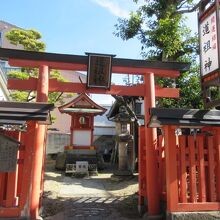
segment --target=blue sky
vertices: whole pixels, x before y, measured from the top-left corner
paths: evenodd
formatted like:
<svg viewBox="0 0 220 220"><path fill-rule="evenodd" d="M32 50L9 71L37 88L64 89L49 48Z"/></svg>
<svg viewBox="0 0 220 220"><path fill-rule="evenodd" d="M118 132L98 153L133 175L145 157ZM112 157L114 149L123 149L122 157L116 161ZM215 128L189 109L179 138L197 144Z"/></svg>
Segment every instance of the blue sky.
<svg viewBox="0 0 220 220"><path fill-rule="evenodd" d="M46 43L48 52L53 52L75 54L84 54L84 52L94 52L115 54L119 57L132 58L134 59L141 58L140 53L140 49L141 45L137 39L133 39L128 41L123 41L112 34L115 30L114 24L115 25L119 17L126 17L129 15L129 11L136 8L138 6L131 0L37 0L15 0L11 1L1 1L1 14L0 19L16 25L23 28L28 29L33 28L42 33L44 42ZM190 22L189 25L196 24L196 19L195 22Z"/></svg>
<svg viewBox="0 0 220 220"><path fill-rule="evenodd" d="M114 54L121 58L141 59L140 52L141 45L137 39L133 39L128 41L123 41L119 38L113 35L118 18L124 18L128 16L130 11L138 6L131 0L34 0L21 0L5 1L5 0L1 2L1 14L0 19L16 25L22 28L29 29L33 28L39 31L43 36L43 40L47 46L47 52L51 52L82 55L86 52L90 52ZM196 16L194 13L190 18L189 26L193 28L196 32L197 23ZM140 3L144 1L145 0L141 0Z"/></svg>
<svg viewBox="0 0 220 220"><path fill-rule="evenodd" d="M116 54L119 57L140 58L140 45L138 40L131 40L127 42L123 42L120 38L115 37L113 33L115 29L113 25L117 23L118 16L123 17L128 16L129 12L135 5L131 0L79 0L40 0L36 1L24 0L15 0L11 1L3 1L1 4L1 19L27 29L33 28L42 33L43 39L47 45L47 52L54 52L74 54L84 54L84 52L95 52Z"/></svg>

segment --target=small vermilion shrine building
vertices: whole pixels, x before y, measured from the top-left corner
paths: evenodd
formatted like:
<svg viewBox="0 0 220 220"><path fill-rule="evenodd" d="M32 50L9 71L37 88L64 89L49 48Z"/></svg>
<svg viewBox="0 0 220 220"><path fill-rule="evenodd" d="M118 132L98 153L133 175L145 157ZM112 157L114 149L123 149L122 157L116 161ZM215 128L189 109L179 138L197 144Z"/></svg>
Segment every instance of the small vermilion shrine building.
<svg viewBox="0 0 220 220"><path fill-rule="evenodd" d="M71 135L70 142L70 146L66 146L66 148L71 149L86 149L95 148L92 146L93 142L94 118L94 116L99 115L101 115L105 113L107 109L104 108L95 103L94 101L89 98L89 96L84 93L75 98L70 102L59 107L59 112L64 113L71 115L71 124L70 131Z"/></svg>

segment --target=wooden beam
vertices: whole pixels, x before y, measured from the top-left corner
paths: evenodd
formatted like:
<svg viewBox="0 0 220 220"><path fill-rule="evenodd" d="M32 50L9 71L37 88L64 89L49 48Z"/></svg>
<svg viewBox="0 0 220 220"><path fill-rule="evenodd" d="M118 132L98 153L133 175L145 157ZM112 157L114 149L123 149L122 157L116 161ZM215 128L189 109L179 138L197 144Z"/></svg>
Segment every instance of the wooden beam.
<svg viewBox="0 0 220 220"><path fill-rule="evenodd" d="M9 65L11 66L26 67L36 68L43 65L49 66L52 69L64 70L83 71L87 71L87 64L86 64L63 62L43 61L33 60L13 59L9 59ZM168 69L156 67L154 68L140 67L120 66L114 66L113 64L112 68L112 72L115 73L124 74L143 75L148 73L153 72L155 76L166 77L177 78L180 74L179 70Z"/></svg>
<svg viewBox="0 0 220 220"><path fill-rule="evenodd" d="M195 212L204 211L216 211L220 210L220 203L216 202L205 202L203 203L179 203L177 206L177 211L180 212L190 212L197 211Z"/></svg>
<svg viewBox="0 0 220 220"><path fill-rule="evenodd" d="M112 95L131 96L144 96L144 92L145 88L144 84L141 84L133 86L113 85L112 85L110 90L106 90L98 88L88 89L86 88L86 84L79 83L65 82L60 82L55 79L50 79L49 84L49 92L64 92L75 93L108 94ZM9 78L7 87L12 90L33 91L37 89L37 79L35 78L31 78L27 80L11 79L10 80ZM173 98L178 98L179 96L179 89L173 88L162 88L158 86L156 86L156 97Z"/></svg>
<svg viewBox="0 0 220 220"><path fill-rule="evenodd" d="M87 65L85 64L76 63L62 62L44 61L32 60L14 59L9 59L8 61L10 66L25 67L37 68L40 66L44 65L48 66L52 69L66 70L83 71L87 71Z"/></svg>

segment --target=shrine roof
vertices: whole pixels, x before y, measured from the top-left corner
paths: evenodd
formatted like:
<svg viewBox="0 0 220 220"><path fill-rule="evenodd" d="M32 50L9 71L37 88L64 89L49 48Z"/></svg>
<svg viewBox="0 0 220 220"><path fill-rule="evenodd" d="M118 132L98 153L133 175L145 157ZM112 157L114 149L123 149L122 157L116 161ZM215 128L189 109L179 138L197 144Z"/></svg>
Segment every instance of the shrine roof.
<svg viewBox="0 0 220 220"><path fill-rule="evenodd" d="M42 103L36 103L20 102L16 102L0 101L0 124L3 125L3 124L8 125L6 124L21 125L23 124L27 121L43 121L45 122L48 118L49 111L53 109L54 108L54 104Z"/></svg>
<svg viewBox="0 0 220 220"><path fill-rule="evenodd" d="M172 108L174 109L156 108L151 108L150 110L150 114L151 116L150 121L148 125L150 127L161 127L165 125L173 125L185 127L195 127L214 126L220 126L220 111L218 110L210 110L188 109L180 109Z"/></svg>
<svg viewBox="0 0 220 220"><path fill-rule="evenodd" d="M71 101L68 103L64 104L64 105L59 107L59 111L62 113L86 113L91 114L100 115L106 112L107 109L104 108L93 101L87 94L83 93L76 97Z"/></svg>
<svg viewBox="0 0 220 220"><path fill-rule="evenodd" d="M79 55L59 54L55 53L39 52L32 51L18 50L4 48L0 48L0 58L8 60L9 59L17 59L33 61L41 61L65 63L87 64L88 62L88 57L84 55ZM113 66L120 67L142 68L165 69L170 70L185 71L189 70L190 64L191 63L175 62L164 62L160 61L144 60L129 59L119 58L113 58L112 63Z"/></svg>

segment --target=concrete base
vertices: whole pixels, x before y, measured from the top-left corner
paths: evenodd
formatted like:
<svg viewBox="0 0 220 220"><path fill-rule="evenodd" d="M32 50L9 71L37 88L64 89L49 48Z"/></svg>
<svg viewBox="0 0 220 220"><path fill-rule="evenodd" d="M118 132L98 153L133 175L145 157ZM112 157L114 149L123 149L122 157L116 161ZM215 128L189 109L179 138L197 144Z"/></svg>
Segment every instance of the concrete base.
<svg viewBox="0 0 220 220"><path fill-rule="evenodd" d="M183 212L180 212L176 213L168 213L167 216L167 220L215 220L220 219L220 212L187 212L181 213Z"/></svg>

